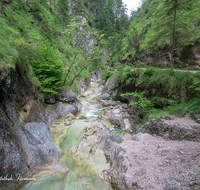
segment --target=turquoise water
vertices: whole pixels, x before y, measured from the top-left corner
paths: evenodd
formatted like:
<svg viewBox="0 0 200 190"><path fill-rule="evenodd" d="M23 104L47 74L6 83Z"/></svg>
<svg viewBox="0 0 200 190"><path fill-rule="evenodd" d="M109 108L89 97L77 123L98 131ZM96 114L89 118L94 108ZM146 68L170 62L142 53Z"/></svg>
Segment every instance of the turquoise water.
<svg viewBox="0 0 200 190"><path fill-rule="evenodd" d="M73 154L69 149L78 146L80 140L80 136L82 132L85 127L91 127L94 123L94 118L103 113L103 107L91 99L95 96L91 94L93 89L97 88L98 84L92 83L92 87L85 92L86 96L85 98L81 98L82 103L85 107L84 111L78 114L78 116L84 115L88 117L88 120L73 120L70 128L64 125L65 119L61 119L53 123L54 129L52 135L55 141L59 143L62 153L59 160L66 164L70 171L64 176L57 174L48 174L48 173L36 176L35 175L36 180L29 183L20 190L111 190L110 184L101 179L94 171L95 170L92 165L88 165L88 161L81 157ZM65 137L61 137L62 131L65 131L66 133ZM56 132L57 129L60 132ZM100 160L102 158L97 158Z"/></svg>

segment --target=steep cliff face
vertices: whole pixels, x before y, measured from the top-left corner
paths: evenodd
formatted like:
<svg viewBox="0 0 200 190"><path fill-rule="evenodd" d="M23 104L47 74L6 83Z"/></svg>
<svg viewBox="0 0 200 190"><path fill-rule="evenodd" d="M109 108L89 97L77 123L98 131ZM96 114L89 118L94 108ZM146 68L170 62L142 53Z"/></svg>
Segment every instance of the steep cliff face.
<svg viewBox="0 0 200 190"><path fill-rule="evenodd" d="M58 168L56 169L66 173L67 169L64 164L60 163L58 159L58 149L51 136L48 127L45 123L46 122L45 115L45 111L42 99L37 91L33 86L26 74L26 71L22 69L17 64L16 68L11 67L0 71L0 177L5 179L0 181L1 189L16 189L28 181L21 180L18 178L30 177L33 173L37 172L42 169ZM5 178L13 178L9 181ZM30 123L32 122L38 122L36 123Z"/></svg>

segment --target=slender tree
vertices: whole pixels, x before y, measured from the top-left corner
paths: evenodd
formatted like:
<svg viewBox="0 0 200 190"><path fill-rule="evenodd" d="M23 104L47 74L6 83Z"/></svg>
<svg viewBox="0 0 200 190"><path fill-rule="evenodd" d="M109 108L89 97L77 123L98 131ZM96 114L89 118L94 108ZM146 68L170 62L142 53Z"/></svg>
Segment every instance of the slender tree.
<svg viewBox="0 0 200 190"><path fill-rule="evenodd" d="M196 0L164 0L166 1L159 0L158 3L159 9L154 13L154 17L158 17L156 21L152 23L151 28L150 28L146 37L146 41L151 48L153 44L154 48L158 42L160 40L159 44L167 44L172 47L171 48L171 73L172 75L173 68L174 50L176 49L180 49L183 45L187 45L188 42L186 41L184 36L187 36L190 32L191 28L193 27L192 24L191 20L187 13L191 12L193 8L191 8L194 4Z"/></svg>

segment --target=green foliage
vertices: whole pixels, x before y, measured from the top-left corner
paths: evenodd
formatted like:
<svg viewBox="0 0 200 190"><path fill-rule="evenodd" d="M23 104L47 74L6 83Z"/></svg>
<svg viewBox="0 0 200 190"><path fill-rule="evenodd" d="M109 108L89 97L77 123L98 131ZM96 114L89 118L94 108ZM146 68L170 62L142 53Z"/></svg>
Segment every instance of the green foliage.
<svg viewBox="0 0 200 190"><path fill-rule="evenodd" d="M151 53L158 49L161 50L165 48L180 49L187 45L196 43L199 38L200 28L199 12L200 6L200 1L196 0L190 0L192 1L184 0L147 0L149 1L144 1L143 5L135 12L133 10L133 15L131 19L131 23L127 31L121 33L119 38L116 34L114 37L116 42L114 46L111 50L112 61L115 62L134 64L134 63L144 51L147 53ZM175 2L176 4L176 17L175 14ZM174 33L174 41L173 39L173 32ZM174 42L174 46L172 45L173 40Z"/></svg>
<svg viewBox="0 0 200 190"><path fill-rule="evenodd" d="M0 51L0 64L2 64L13 63L15 58L17 57L17 53L18 53L14 46L12 44L15 38L18 34L17 30L9 26L5 19L0 17Z"/></svg>
<svg viewBox="0 0 200 190"><path fill-rule="evenodd" d="M141 96L143 95L138 93L132 92L128 93L128 92L124 94L121 94L122 97L126 96L130 96L137 97L138 99L138 101L136 102L132 102L128 105L130 105L134 107L138 107L138 106L142 108L144 108L152 106L151 100L150 102L146 97Z"/></svg>
<svg viewBox="0 0 200 190"><path fill-rule="evenodd" d="M46 43L46 44L38 47L37 48L37 52L41 55L37 57L39 58L34 58L34 59L30 61L30 63L36 75L41 83L43 92L51 92L55 93L55 91L54 90L59 88L63 82L62 71L63 67L62 62L59 58L54 49L49 46L50 45Z"/></svg>
<svg viewBox="0 0 200 190"><path fill-rule="evenodd" d="M115 132L118 133L123 134L124 136L125 133L126 132L120 129L119 129Z"/></svg>
<svg viewBox="0 0 200 190"><path fill-rule="evenodd" d="M147 69L136 69L132 70L131 68L125 70L126 72L130 72L127 78L132 77L131 84L134 80L134 92L128 92L120 96L131 96L135 97L135 102L131 103L130 105L143 108L139 114L143 117L143 123L153 118L154 118L169 114L180 116L184 116L185 113L188 112L193 115L199 110L200 106L200 88L199 90L200 82L200 73L182 72L178 71L174 71L173 76L169 75L170 70L163 70L156 68L151 67ZM123 82L118 85L124 85L125 83ZM122 73L118 76L122 77Z"/></svg>

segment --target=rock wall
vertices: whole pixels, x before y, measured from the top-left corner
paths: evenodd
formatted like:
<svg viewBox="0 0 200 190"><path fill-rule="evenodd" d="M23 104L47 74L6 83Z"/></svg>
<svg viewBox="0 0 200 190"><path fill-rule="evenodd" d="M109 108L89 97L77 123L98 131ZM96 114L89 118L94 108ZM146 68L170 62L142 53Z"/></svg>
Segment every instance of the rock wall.
<svg viewBox="0 0 200 190"><path fill-rule="evenodd" d="M180 50L176 50L174 53L174 58L173 60L176 65L184 67L190 67L190 69L200 69L200 42L198 42L193 46L189 45ZM169 66L170 66L171 56L171 49L168 47L166 47L162 50L155 51L151 53L149 53L145 52L141 53L139 60L150 65L159 66L164 66L162 67Z"/></svg>
<svg viewBox="0 0 200 190"><path fill-rule="evenodd" d="M43 169L50 170L55 170L66 173L67 169L58 159L58 149L52 138L47 125L46 124L45 111L43 101L38 92L32 84L26 74L26 70L22 69L18 64L15 68L11 67L5 69L1 69L0 74L0 177L5 178L14 178L10 181L2 180L0 182L1 189L6 190L17 189L29 181L19 180L18 178L30 177L35 173ZM36 123L30 123L32 122L38 122Z"/></svg>

